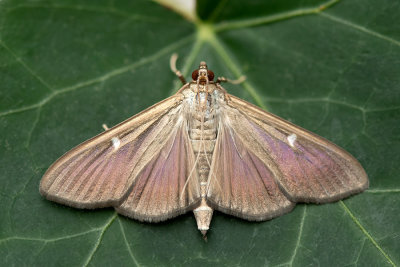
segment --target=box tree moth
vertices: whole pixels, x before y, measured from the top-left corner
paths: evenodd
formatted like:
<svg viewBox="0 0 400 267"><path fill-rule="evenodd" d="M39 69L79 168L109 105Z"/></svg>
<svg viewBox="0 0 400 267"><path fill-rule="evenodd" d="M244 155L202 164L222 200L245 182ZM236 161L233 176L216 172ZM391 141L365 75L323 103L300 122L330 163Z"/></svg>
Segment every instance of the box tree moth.
<svg viewBox="0 0 400 267"><path fill-rule="evenodd" d="M205 236L211 221L213 209L251 221L265 221L289 212L298 202L313 203L323 203L334 202L365 190L369 183L366 173L357 160L348 153L334 144L316 135L228 93L220 84L229 80L223 77L214 80L214 73L208 69L205 62L201 62L199 68L192 72L192 82L186 83L184 77L175 67L176 56L171 57L171 67L184 84L177 93L79 145L59 158L45 173L40 184L40 193L48 199L59 203L78 208L90 209L106 207L114 207L118 213L140 221L153 222L163 221L193 210L200 231Z"/></svg>

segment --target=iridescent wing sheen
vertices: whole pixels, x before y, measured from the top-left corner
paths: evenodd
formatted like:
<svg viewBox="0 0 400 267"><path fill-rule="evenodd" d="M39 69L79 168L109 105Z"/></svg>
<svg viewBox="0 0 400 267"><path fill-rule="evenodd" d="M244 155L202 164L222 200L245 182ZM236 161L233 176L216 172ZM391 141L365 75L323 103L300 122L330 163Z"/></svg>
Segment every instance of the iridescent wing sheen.
<svg viewBox="0 0 400 267"><path fill-rule="evenodd" d="M68 152L60 158L47 170L40 183L40 193L50 200L67 205L80 208L94 208L114 206L118 208L131 191L138 179L143 183L144 176L150 165L155 163L155 158L160 158L160 153L165 153L165 149L172 149L170 140L177 134L176 128L182 128L182 98L181 94L176 94L136 115L116 126L85 142ZM187 187L191 192L184 195L185 200L180 202L181 208L185 208L191 203L195 202L199 195L195 188ZM193 164L186 160L180 162L181 165ZM177 206L173 206L170 210L174 210ZM192 168L192 165L184 167Z"/></svg>
<svg viewBox="0 0 400 267"><path fill-rule="evenodd" d="M221 118L219 130L210 171L208 192L207 197L208 204L215 209L225 213L249 220L267 220L278 216L288 212L292 209L294 205L281 191L274 177L274 175L265 164L252 151L247 148L247 144L241 140L242 136L238 135L228 122Z"/></svg>
<svg viewBox="0 0 400 267"><path fill-rule="evenodd" d="M128 196L120 206L116 208L119 213L132 218L144 221L156 222L168 219L184 213L194 208L200 202L200 190L197 172L193 169L195 165L195 156L188 137L187 121L182 121L176 128L161 150L141 172L137 177L135 183Z"/></svg>
<svg viewBox="0 0 400 267"><path fill-rule="evenodd" d="M364 190L368 187L368 179L366 173L356 159L342 149L322 138L267 112L243 100L227 94L227 102L220 102L220 129L211 170L214 175L209 178L210 187L208 193L209 202L217 209L243 218L263 220L277 216L288 211L290 205L285 201L296 202L302 202L325 203L339 200ZM269 196L278 196L270 200L277 207L271 210L267 208L262 209L262 205L269 205L265 193ZM265 185L262 189L257 187Z"/></svg>

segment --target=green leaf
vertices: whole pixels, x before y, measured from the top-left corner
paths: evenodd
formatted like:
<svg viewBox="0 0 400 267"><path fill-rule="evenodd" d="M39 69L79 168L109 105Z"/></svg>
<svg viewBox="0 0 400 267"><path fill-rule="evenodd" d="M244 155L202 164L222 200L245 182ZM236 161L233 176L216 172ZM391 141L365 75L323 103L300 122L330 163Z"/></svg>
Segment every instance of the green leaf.
<svg viewBox="0 0 400 267"><path fill-rule="evenodd" d="M152 1L54 1L2 0L0 7L0 264L6 266L147 265L240 265L297 266L314 265L383 266L400 265L400 181L399 177L400 147L400 25L398 21L400 6L398 1L347 0L326 2L318 0L294 1L198 1L199 19L191 21ZM175 92L179 87L177 79L169 69L169 58L174 51L180 54L178 65L188 78L201 59L205 60L216 75L235 78L246 74L247 80L241 85L225 85L230 92L329 139L343 147L356 157L366 169L370 179L370 190L337 203L322 205L299 204L290 214L265 222L257 223L242 220L216 212L206 242L201 237L191 213L160 224L141 223L118 215L111 209L89 211L70 208L43 199L38 192L39 181L48 166L69 149L102 131L102 123L112 126Z"/></svg>

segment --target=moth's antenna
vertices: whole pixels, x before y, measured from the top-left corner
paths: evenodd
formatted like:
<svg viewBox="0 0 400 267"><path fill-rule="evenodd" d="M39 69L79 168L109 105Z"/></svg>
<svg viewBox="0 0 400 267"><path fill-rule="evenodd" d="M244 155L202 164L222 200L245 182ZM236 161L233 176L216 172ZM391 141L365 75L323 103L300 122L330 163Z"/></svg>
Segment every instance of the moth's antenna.
<svg viewBox="0 0 400 267"><path fill-rule="evenodd" d="M178 58L178 54L177 53L173 53L170 59L170 67L173 73L174 72L176 74L183 84L186 84L186 81L182 73L178 70L177 70L176 66L176 62Z"/></svg>
<svg viewBox="0 0 400 267"><path fill-rule="evenodd" d="M233 84L239 84L245 81L246 80L246 76L243 75L241 76L237 79L233 80L223 77L218 77L216 83L218 83L225 82Z"/></svg>

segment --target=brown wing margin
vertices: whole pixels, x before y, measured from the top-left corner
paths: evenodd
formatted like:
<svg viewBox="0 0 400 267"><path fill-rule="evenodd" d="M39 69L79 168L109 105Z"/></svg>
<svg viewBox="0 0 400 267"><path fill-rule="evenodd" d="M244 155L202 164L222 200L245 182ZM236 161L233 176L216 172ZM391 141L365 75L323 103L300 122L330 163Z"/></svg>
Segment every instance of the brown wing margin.
<svg viewBox="0 0 400 267"><path fill-rule="evenodd" d="M137 176L146 165L150 163L160 149L167 144L168 137L172 133L180 117L182 98L179 93L165 100L160 102L103 133L85 142L68 152L56 161L45 173L40 184L40 193L48 199L63 204L80 208L95 208L113 206L119 206L121 202L129 194ZM121 144L117 149L113 146L112 139L117 137Z"/></svg>
<svg viewBox="0 0 400 267"><path fill-rule="evenodd" d="M368 179L364 170L358 161L347 152L325 139L305 130L236 97L230 96L229 105L231 109L231 116L236 116L242 120L240 124L234 119L231 127L239 134L241 139L249 146L249 134L254 138L251 142L253 146L252 151L271 169L278 184L287 197L294 202L306 202L323 203L336 201L365 190L368 186ZM291 144L288 137L296 135Z"/></svg>

